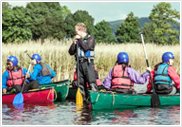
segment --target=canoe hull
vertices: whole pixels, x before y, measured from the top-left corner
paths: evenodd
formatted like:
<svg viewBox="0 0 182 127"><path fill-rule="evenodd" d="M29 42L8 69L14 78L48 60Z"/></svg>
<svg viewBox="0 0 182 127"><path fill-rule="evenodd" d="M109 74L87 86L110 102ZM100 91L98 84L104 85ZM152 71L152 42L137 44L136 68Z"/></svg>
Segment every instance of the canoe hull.
<svg viewBox="0 0 182 127"><path fill-rule="evenodd" d="M64 101L68 95L69 89L69 84L71 83L70 80L63 80L65 81L55 82L48 84L40 85L39 88L44 87L54 87L55 91L55 94L57 94L57 98L56 101ZM55 96L56 98L56 95Z"/></svg>
<svg viewBox="0 0 182 127"><path fill-rule="evenodd" d="M46 89L39 90L37 91L33 91L25 93L22 93L24 99L24 103L35 103L33 104L37 103L35 104L45 103L43 104L53 103L54 97L54 88L48 88ZM14 99L17 94L6 94L2 95L2 104L12 104Z"/></svg>
<svg viewBox="0 0 182 127"><path fill-rule="evenodd" d="M132 95L122 94L108 93L94 92L90 92L90 96L92 107L92 109L111 109L126 108L143 107L151 107L151 95ZM171 96L167 95L160 95L159 97L161 104L161 106L169 106L180 105L180 95Z"/></svg>
<svg viewBox="0 0 182 127"><path fill-rule="evenodd" d="M76 99L76 97L77 87L71 87L73 86L69 87L69 92L67 98L68 99ZM103 86L98 86L98 88L99 90L103 89Z"/></svg>

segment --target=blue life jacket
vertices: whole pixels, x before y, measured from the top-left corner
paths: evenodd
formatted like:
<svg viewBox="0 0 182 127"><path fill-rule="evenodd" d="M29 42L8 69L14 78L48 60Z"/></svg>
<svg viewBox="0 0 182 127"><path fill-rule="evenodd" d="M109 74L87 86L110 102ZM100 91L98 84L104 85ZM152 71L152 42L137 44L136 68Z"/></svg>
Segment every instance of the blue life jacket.
<svg viewBox="0 0 182 127"><path fill-rule="evenodd" d="M169 85L172 86L172 80L169 76L168 73L167 69L168 71L168 67L171 66L165 63L162 64L160 64L155 72L154 80L154 84L157 85L161 84L165 85Z"/></svg>
<svg viewBox="0 0 182 127"><path fill-rule="evenodd" d="M89 58L94 59L95 57L95 51L89 50L88 49L85 53L84 51L81 47L79 42L78 41L79 46L78 50L78 54L79 58ZM88 40L84 40L85 44L87 41ZM89 34L88 38L90 36Z"/></svg>

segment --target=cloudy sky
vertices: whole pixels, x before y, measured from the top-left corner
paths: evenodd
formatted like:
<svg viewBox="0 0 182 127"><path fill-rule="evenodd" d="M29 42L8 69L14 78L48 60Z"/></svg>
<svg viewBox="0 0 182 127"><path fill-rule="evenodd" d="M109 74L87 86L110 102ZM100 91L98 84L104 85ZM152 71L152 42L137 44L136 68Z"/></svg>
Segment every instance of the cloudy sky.
<svg viewBox="0 0 182 127"><path fill-rule="evenodd" d="M127 15L131 12L133 12L135 16L139 17L147 17L149 16L154 5L157 5L159 2L119 2L99 2L95 2L91 1L93 2L60 2L60 4L61 6L66 5L71 12L73 13L78 10L86 10L95 20L95 24L103 20L108 21L113 21L118 20L125 19ZM178 1L176 2L168 2L172 5L172 9L175 9L180 12L180 2ZM27 2L8 2L13 6L26 6Z"/></svg>

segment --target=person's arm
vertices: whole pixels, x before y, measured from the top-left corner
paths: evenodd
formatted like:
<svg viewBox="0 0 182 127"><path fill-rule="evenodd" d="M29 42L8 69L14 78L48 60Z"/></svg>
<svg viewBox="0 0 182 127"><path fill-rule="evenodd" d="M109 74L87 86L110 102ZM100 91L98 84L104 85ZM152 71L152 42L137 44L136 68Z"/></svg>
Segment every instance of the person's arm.
<svg viewBox="0 0 182 127"><path fill-rule="evenodd" d="M32 77L32 73L29 71L28 75L29 74L28 76L27 74L28 70L25 68L23 68L23 75L26 76L27 75L27 80L26 80L28 84L30 79L31 80L30 78Z"/></svg>
<svg viewBox="0 0 182 127"><path fill-rule="evenodd" d="M7 80L9 79L9 75L8 71L5 71L2 76L2 89L6 89Z"/></svg>
<svg viewBox="0 0 182 127"><path fill-rule="evenodd" d="M139 73L134 69L130 67L128 67L127 70L128 75L131 80L135 83L140 84L145 84L147 81L149 77L149 72L145 72L141 75L139 74L141 73Z"/></svg>
<svg viewBox="0 0 182 127"><path fill-rule="evenodd" d="M112 77L112 73L113 69L112 68L103 82L103 86L106 90L110 90L111 86Z"/></svg>
<svg viewBox="0 0 182 127"><path fill-rule="evenodd" d="M73 42L69 49L69 51L68 51L70 55L75 55L76 51L77 51L76 48L76 44L74 43Z"/></svg>
<svg viewBox="0 0 182 127"><path fill-rule="evenodd" d="M84 42L84 39L81 38L78 40L82 49L85 51L90 50L94 50L95 44L95 40L93 36L92 36L88 38L87 42Z"/></svg>
<svg viewBox="0 0 182 127"><path fill-rule="evenodd" d="M40 64L38 64L34 66L32 76L31 74L30 80L36 80L37 78L38 73L40 72L42 68Z"/></svg>
<svg viewBox="0 0 182 127"><path fill-rule="evenodd" d="M51 78L55 77L56 75L55 70L54 72L48 64L46 64L51 71Z"/></svg>
<svg viewBox="0 0 182 127"><path fill-rule="evenodd" d="M168 69L168 73L170 77L174 82L176 87L179 89L180 89L180 78L178 74L176 72L175 68L172 66L171 65Z"/></svg>

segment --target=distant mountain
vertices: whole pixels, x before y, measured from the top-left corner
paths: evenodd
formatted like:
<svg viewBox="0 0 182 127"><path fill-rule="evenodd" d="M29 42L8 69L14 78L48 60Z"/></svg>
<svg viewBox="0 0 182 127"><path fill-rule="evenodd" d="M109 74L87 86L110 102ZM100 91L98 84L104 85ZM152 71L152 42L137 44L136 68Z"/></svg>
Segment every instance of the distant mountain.
<svg viewBox="0 0 182 127"><path fill-rule="evenodd" d="M113 29L113 33L115 33L117 29L117 26L121 26L121 23L125 20L119 20L115 21L110 21L109 23L110 25ZM144 27L145 23L149 23L152 21L147 17L141 17L143 18L138 18L138 20L140 24L140 29L142 29ZM178 29L176 30L180 31L180 25L172 25L172 29Z"/></svg>

